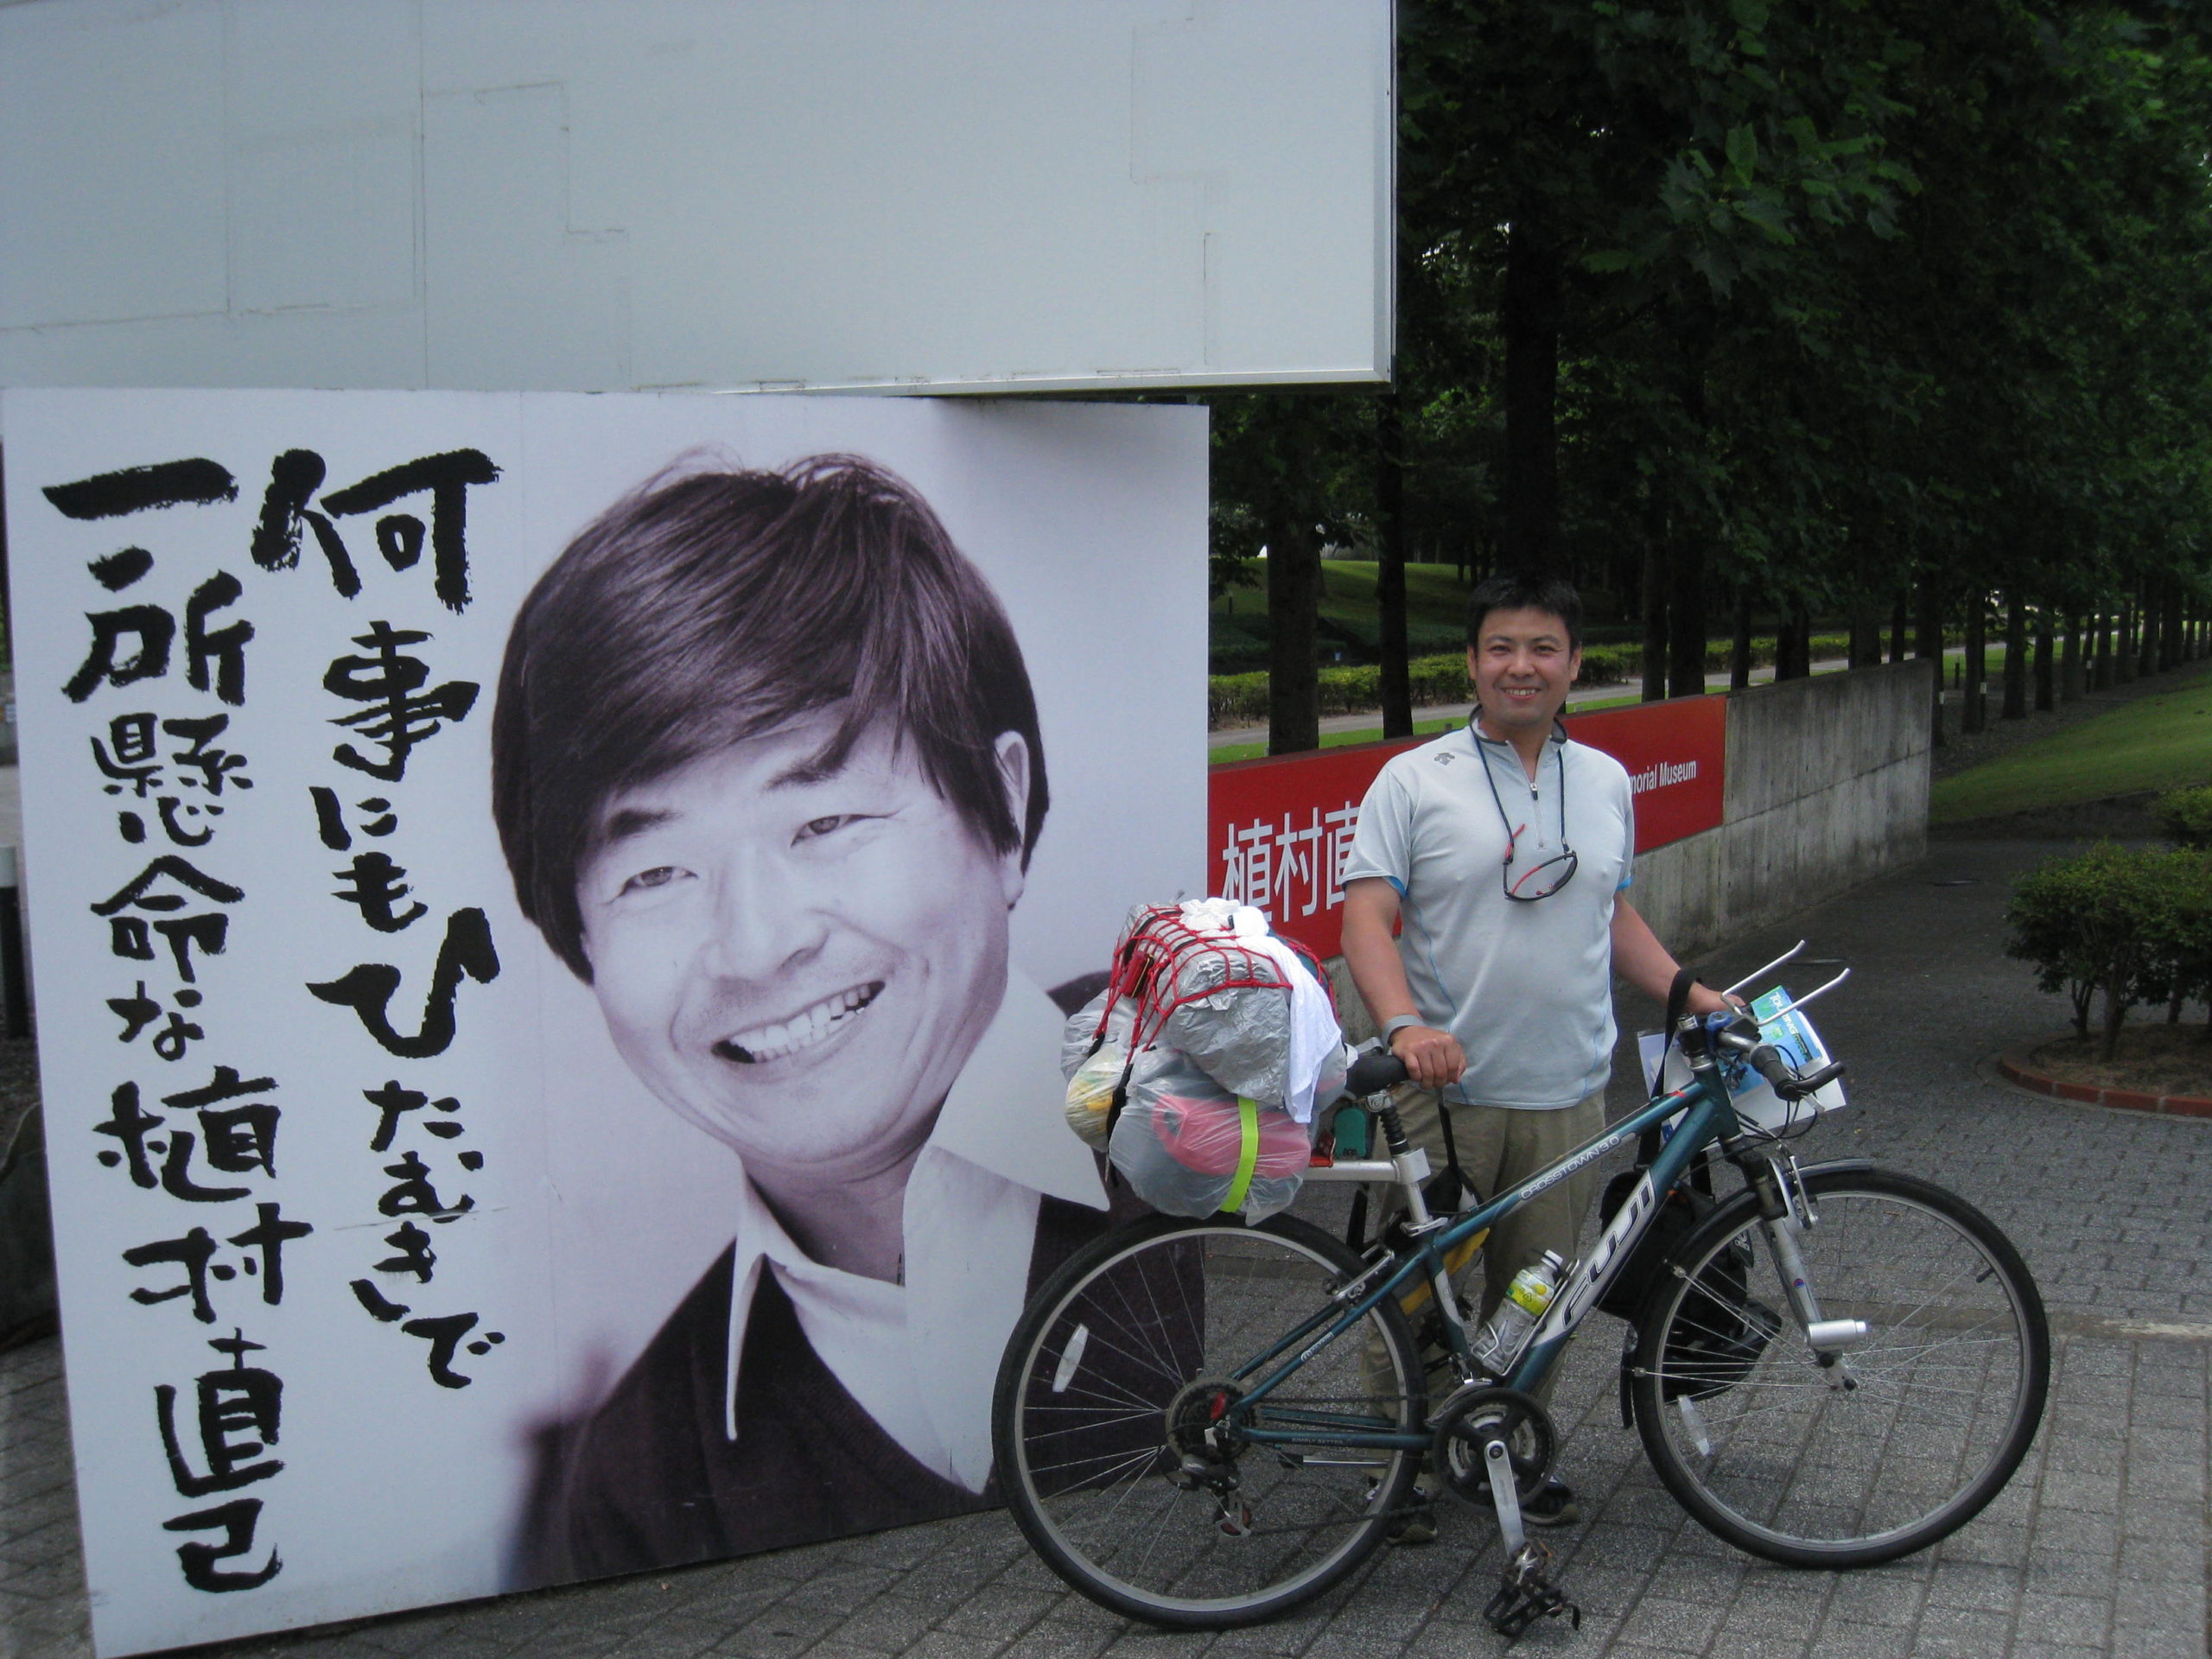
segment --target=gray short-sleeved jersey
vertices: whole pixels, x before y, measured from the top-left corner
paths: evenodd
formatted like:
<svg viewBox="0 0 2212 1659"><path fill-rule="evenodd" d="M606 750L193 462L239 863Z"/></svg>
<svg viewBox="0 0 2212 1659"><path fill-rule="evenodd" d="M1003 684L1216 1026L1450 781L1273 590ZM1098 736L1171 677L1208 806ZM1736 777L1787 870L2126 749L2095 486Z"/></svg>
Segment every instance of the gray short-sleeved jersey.
<svg viewBox="0 0 2212 1659"><path fill-rule="evenodd" d="M1616 1034L1611 1007L1610 930L1617 891L1630 885L1634 844L1632 790L1625 770L1608 755L1558 735L1545 747L1533 786L1510 745L1481 737L1470 726L1392 758L1364 798L1344 879L1386 878L1401 893L1403 925L1398 945L1416 1007L1424 1021L1452 1033L1465 1052L1469 1067L1446 1097L1476 1103L1545 1109L1569 1107L1606 1084ZM1535 903L1508 900L1501 876L1512 828L1515 862L1504 880L1516 880L1560 851L1562 771L1565 792L1565 841L1580 860L1567 886Z"/></svg>

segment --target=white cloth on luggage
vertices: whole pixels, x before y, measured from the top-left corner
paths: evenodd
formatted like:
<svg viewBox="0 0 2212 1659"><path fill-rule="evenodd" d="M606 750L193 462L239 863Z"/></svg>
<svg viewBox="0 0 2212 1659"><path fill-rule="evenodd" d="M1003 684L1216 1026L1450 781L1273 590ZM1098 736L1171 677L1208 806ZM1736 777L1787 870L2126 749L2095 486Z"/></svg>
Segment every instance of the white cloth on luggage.
<svg viewBox="0 0 2212 1659"><path fill-rule="evenodd" d="M1300 957L1270 931L1265 915L1255 907L1218 898L1185 901L1179 906L1187 924L1196 929L1233 934L1239 944L1268 958L1279 969L1290 993L1290 1042L1286 1071L1286 1098L1281 1104L1300 1125L1311 1122L1318 1084L1327 1060L1342 1044L1342 1034L1327 995Z"/></svg>

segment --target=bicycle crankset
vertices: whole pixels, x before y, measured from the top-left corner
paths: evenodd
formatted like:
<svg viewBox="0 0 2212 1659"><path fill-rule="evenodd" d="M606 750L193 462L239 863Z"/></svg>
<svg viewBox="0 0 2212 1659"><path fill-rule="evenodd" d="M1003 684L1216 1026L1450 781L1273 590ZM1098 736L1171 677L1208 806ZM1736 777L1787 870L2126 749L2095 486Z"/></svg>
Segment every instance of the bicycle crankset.
<svg viewBox="0 0 2212 1659"><path fill-rule="evenodd" d="M1476 1384L1456 1390L1432 1415L1433 1465L1441 1471L1448 1489L1457 1497L1487 1510L1492 1507L1484 1447L1493 1439L1503 1440L1512 1470L1516 1497L1524 1502L1535 1497L1553 1467L1557 1445L1556 1432L1544 1408L1528 1395L1502 1386Z"/></svg>

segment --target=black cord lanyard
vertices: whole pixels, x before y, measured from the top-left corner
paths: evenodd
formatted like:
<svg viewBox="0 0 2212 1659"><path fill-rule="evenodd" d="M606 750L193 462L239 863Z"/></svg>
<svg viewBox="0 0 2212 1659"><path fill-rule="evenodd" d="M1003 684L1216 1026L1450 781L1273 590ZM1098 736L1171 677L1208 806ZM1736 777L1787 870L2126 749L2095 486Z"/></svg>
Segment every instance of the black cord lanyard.
<svg viewBox="0 0 2212 1659"><path fill-rule="evenodd" d="M1560 854L1535 867L1540 870L1553 863L1567 862L1567 872L1555 885L1539 893L1523 895L1515 891L1513 883L1504 883L1506 897L1526 903L1546 897L1566 885L1579 866L1579 858L1565 836L1564 733L1555 721L1554 742L1558 768L1558 808L1561 839ZM1478 725L1481 712L1478 706L1469 724L1470 735L1508 841L1501 875L1513 865L1518 838L1505 812Z"/></svg>

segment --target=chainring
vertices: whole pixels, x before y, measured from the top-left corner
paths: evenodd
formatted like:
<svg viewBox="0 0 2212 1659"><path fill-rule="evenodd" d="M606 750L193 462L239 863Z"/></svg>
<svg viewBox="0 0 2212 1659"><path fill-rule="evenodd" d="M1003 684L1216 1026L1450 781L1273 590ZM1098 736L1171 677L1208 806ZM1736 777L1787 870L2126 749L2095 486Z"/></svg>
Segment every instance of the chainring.
<svg viewBox="0 0 2212 1659"><path fill-rule="evenodd" d="M1559 1444L1556 1431L1545 1408L1529 1395L1502 1386L1474 1385L1458 1389L1432 1415L1433 1466L1441 1472L1447 1490L1460 1499L1487 1510L1492 1508L1483 1447L1491 1437L1503 1437L1512 1469L1516 1495L1524 1503L1535 1497L1551 1471Z"/></svg>

